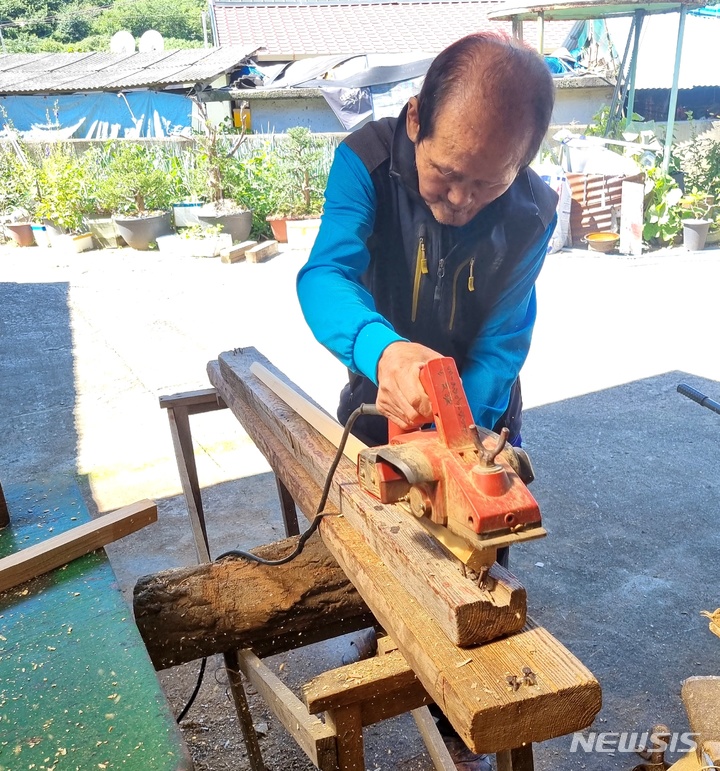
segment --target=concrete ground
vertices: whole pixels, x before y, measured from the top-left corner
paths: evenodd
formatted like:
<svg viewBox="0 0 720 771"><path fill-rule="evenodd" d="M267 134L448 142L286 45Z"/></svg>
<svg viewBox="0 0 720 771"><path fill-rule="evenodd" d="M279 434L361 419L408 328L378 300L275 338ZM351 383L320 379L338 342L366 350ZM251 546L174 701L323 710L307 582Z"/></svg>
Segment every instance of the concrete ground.
<svg viewBox="0 0 720 771"><path fill-rule="evenodd" d="M719 417L676 394L676 384L685 381L720 401L720 360L716 338L719 325L720 250L694 254L673 250L635 259L573 250L550 256L538 284L539 314L532 351L522 375L526 409L523 435L539 476L533 487L550 537L513 550L512 568L527 588L530 613L574 652L601 681L605 704L591 732L642 732L663 721L674 731L688 730L679 694L683 678L720 672L720 645L699 613L720 606L716 574L720 553ZM159 523L107 549L124 590L129 594L138 576L195 561L165 414L158 407L158 395L208 387L205 364L225 349L253 345L330 411L346 375L342 367L314 342L301 317L294 293L294 278L306 255L287 251L265 264L232 264L121 250L71 255L49 250L0 248L0 481L14 483L73 473L80 478L91 513L103 512L145 496L159 500ZM282 529L273 480L265 462L227 410L191 419L213 553L235 546L246 548L280 538ZM220 669L213 664L185 730L199 769L248 768ZM368 768L425 770L430 767L411 721L401 719L368 730ZM538 769L631 769L639 760L628 753L573 752L569 736L536 747ZM252 703L258 723L267 723L263 745L270 769L309 769L256 697ZM291 682L298 682L338 659L338 646L326 645L303 657L293 654L281 661ZM162 674L171 703L178 711L192 688L195 668Z"/></svg>

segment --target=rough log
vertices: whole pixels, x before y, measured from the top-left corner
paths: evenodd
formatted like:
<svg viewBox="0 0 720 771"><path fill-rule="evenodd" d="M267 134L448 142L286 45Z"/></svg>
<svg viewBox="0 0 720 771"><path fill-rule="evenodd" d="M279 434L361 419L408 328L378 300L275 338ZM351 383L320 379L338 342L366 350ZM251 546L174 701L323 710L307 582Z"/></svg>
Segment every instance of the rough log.
<svg viewBox="0 0 720 771"><path fill-rule="evenodd" d="M258 655L269 655L370 626L375 622L373 616L319 537L314 535L296 559L283 566L265 566L245 560L226 559L221 562L165 571L139 579L134 590L134 611L137 624L156 670L161 669L232 649L250 648ZM265 559L279 559L296 547L297 536L251 550Z"/></svg>
<svg viewBox="0 0 720 771"><path fill-rule="evenodd" d="M461 646L470 646L518 631L524 626L526 615L526 592L515 577L495 563L491 570L492 588L479 588L475 582L461 575L459 562L442 548L415 519L395 505L383 505L359 487L355 465L343 456L335 473L329 499L385 563L402 585L434 618L452 641ZM317 486L323 487L335 450L331 443L249 371L256 360L272 371L272 365L253 348L220 354L219 364L222 380L238 399L246 404L278 439L293 453Z"/></svg>
<svg viewBox="0 0 720 771"><path fill-rule="evenodd" d="M544 629L531 625L516 635L471 649L460 649L450 641L433 618L417 603L343 516L329 516L320 524L320 535L363 595L378 619L393 637L409 666L470 747L479 752L495 752L511 749L523 743L541 741L586 728L601 707L601 689L595 678L580 662ZM212 361L207 367L210 380L289 490L305 515L311 518L319 496L319 488L296 457L260 418L255 406L250 407L222 377L218 363ZM530 679L517 687L510 686L506 678L513 675ZM531 676L522 671L527 667Z"/></svg>

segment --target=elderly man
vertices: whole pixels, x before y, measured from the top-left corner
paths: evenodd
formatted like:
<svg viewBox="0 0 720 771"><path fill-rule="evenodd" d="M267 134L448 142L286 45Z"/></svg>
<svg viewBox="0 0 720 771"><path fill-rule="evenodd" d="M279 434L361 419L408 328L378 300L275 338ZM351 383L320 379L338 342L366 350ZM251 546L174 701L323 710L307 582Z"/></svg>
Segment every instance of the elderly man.
<svg viewBox="0 0 720 771"><path fill-rule="evenodd" d="M424 422L430 415L430 406L419 379L420 368L438 354L454 356L477 424L492 429L508 426L512 442L519 442L522 407L517 377L527 355L536 311L534 283L540 270L554 224L556 196L528 167L547 131L554 100L553 81L541 57L521 44L481 32L459 40L433 61L418 97L411 98L398 119L374 121L352 134L339 146L328 181L322 225L309 261L298 276L298 293L304 314L315 336L350 369L350 382L343 392L338 413L342 423L361 402L377 403L382 413L404 428ZM386 427L381 419L362 417L357 424L357 433L374 444L386 441Z"/></svg>
<svg viewBox="0 0 720 771"><path fill-rule="evenodd" d="M381 413L404 429L429 421L432 411L418 375L427 361L442 354L455 358L476 424L491 429L509 428L511 443L520 443L521 403L518 375L528 353L536 312L535 284L555 222L556 195L527 167L538 151L549 124L554 101L553 81L542 58L522 44L482 32L456 41L432 62L419 95L410 99L398 118L372 122L349 136L338 148L328 181L322 225L310 258L298 276L298 294L305 317L315 336L350 369L350 381L341 394L338 416L343 423L360 403L377 403ZM353 431L371 445L387 442L387 422L380 418L362 416ZM458 768L484 768L480 760Z"/></svg>

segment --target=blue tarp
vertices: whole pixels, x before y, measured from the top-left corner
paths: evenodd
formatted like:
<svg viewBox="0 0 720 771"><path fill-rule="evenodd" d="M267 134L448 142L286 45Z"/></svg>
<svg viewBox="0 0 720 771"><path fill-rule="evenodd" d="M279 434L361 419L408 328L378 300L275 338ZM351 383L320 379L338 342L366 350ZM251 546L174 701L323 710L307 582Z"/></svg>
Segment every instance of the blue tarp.
<svg viewBox="0 0 720 771"><path fill-rule="evenodd" d="M148 91L138 91L118 94L98 92L80 94L40 95L9 95L0 97L0 127L4 129L8 120L24 137L61 139L76 138L98 139L120 137L162 137L174 134L191 132L192 102L188 97L169 93Z"/></svg>

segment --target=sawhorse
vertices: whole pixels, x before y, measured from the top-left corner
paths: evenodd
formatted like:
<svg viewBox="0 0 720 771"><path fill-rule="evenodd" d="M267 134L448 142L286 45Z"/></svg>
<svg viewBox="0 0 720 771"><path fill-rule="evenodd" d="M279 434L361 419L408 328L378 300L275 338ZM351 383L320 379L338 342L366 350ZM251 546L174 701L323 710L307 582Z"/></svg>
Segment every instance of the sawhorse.
<svg viewBox="0 0 720 771"><path fill-rule="evenodd" d="M426 706L431 700L393 643L386 638L376 657L324 673L304 686L305 703L296 697L262 661L249 650L225 652L224 657L232 692L253 771L265 770L240 675L240 671L261 695L276 716L316 766L323 771L361 771L365 770L362 727L411 711L437 771L455 771L455 767ZM160 397L160 406L167 410L180 478L200 562L210 561L205 517L195 461L189 416L228 408L215 389L211 388L191 392ZM496 753L498 771L533 771L532 745ZM286 536L299 534L296 506L292 497L280 480L276 478ZM316 713L325 713L325 722L316 717ZM341 684L333 688L332 682Z"/></svg>

